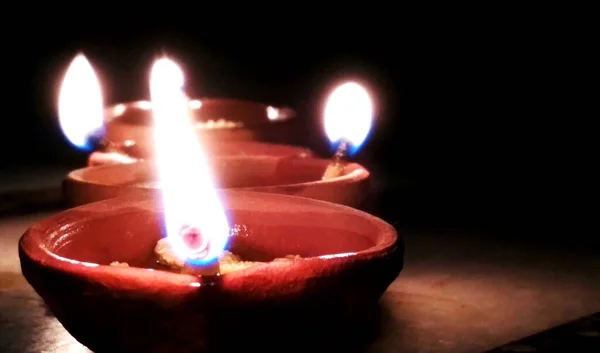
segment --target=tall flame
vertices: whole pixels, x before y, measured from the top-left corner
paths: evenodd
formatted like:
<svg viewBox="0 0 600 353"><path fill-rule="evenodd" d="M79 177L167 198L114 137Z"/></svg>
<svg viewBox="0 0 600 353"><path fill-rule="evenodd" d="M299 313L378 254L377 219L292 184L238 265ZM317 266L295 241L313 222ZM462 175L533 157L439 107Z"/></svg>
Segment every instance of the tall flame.
<svg viewBox="0 0 600 353"><path fill-rule="evenodd" d="M178 65L170 59L162 58L155 62L151 71L150 88L155 125L154 129L156 157L162 189L167 237L174 252L182 259L189 262L199 264L211 261L220 255L227 243L229 231L228 221L213 184L207 161L193 128L189 113L189 102L183 90L184 74ZM190 241L185 236L198 233L203 241Z"/></svg>
<svg viewBox="0 0 600 353"><path fill-rule="evenodd" d="M82 149L89 149L91 138L103 128L103 102L100 84L92 66L83 54L78 54L71 63L65 75L61 85L58 104L59 120L62 131L69 141L75 146Z"/></svg>
<svg viewBox="0 0 600 353"><path fill-rule="evenodd" d="M351 144L353 149L358 149L366 139L371 128L373 117L373 108L370 96L362 86L354 82L348 82L339 86L331 93L326 104L324 116L324 125L325 131L329 139L332 144L340 142L343 140Z"/></svg>

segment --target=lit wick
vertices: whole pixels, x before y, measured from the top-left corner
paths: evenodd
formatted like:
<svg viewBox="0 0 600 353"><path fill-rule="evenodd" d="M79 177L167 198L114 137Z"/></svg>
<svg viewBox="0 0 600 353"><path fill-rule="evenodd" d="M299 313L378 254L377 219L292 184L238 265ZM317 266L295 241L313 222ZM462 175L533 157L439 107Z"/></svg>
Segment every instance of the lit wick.
<svg viewBox="0 0 600 353"><path fill-rule="evenodd" d="M345 159L348 153L349 147L349 142L343 138L340 143L335 153L332 158L332 160L327 167L323 175L322 180L326 180L337 177L341 175L343 171L345 163Z"/></svg>
<svg viewBox="0 0 600 353"><path fill-rule="evenodd" d="M93 163L94 155L99 155L98 159L120 161L133 161L141 159L141 153L138 145L132 140L126 140L121 142L117 142L110 140L105 136L102 136L91 139L91 143L93 152L90 162Z"/></svg>
<svg viewBox="0 0 600 353"><path fill-rule="evenodd" d="M195 261L204 259L208 254L210 250L210 242L208 237L204 237L198 228L191 226L183 226L179 235L182 239L183 242L194 255L193 258L188 257L188 266L195 274L205 276L219 274L220 271L218 259L216 258L212 261L196 266Z"/></svg>
<svg viewBox="0 0 600 353"><path fill-rule="evenodd" d="M88 144L91 148L92 152L88 162L89 166L119 163L132 163L138 160L142 159L142 154L136 142L132 140L127 140L120 142L116 142L109 139L104 135L103 129L99 133L93 134L88 139Z"/></svg>
<svg viewBox="0 0 600 353"><path fill-rule="evenodd" d="M328 99L325 109L324 120L325 130L328 137L332 143L339 141L338 147L323 175L321 180L326 180L338 177L342 174L346 163L345 159L353 147L355 150L363 143L370 129L372 121L372 104L369 95L363 87L356 83L352 82L348 82L337 87L332 93Z"/></svg>
<svg viewBox="0 0 600 353"><path fill-rule="evenodd" d="M214 276L220 274L219 258L206 262L201 261L206 258L210 251L210 239L202 235L201 231L196 227L188 225L184 225L179 232L178 236L183 245L188 249L188 255L183 264L174 252L167 239L163 239L156 244L155 251L159 262L169 267L180 269L182 273L186 273L201 276Z"/></svg>

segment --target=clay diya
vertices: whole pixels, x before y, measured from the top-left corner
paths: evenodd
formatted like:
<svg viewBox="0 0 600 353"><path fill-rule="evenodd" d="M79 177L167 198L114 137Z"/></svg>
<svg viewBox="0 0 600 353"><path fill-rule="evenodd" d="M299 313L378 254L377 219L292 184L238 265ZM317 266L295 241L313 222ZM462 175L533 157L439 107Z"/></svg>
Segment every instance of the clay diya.
<svg viewBox="0 0 600 353"><path fill-rule="evenodd" d="M293 195L328 201L353 207L359 207L367 194L370 172L360 165L355 163L346 163L338 176L321 181L324 172L331 160L315 158L282 158L246 156L246 157L231 157L211 158L209 162L217 188L236 189ZM130 164L116 164L82 168L69 173L63 184L64 195L69 205L75 206L124 195L137 195L150 193L159 186L156 180L158 180L153 163L146 161L140 161Z"/></svg>
<svg viewBox="0 0 600 353"><path fill-rule="evenodd" d="M247 156L262 156L279 157L283 158L288 157L297 157L301 158L313 156L313 152L309 149L290 145L278 144L250 141L228 142L220 142L214 141L211 143L205 143L205 153L210 156L215 156L219 157L226 156L240 157ZM88 159L88 166L94 166L110 164L121 164L132 163L138 160L148 160L154 159L154 151L152 146L137 144L135 147L128 148L126 155L121 152L103 152L97 151L92 153Z"/></svg>
<svg viewBox="0 0 600 353"><path fill-rule="evenodd" d="M227 249L250 261L259 261L261 264L214 277L205 277L169 272L157 265L153 249L162 236L163 210L159 199L139 197L116 198L82 206L59 213L30 228L20 239L19 252L23 274L68 331L80 342L95 352L192 352L237 349L286 350L307 349L306 345L324 347L315 338L330 338L336 332L347 333L367 312L371 312L388 285L398 276L403 264L403 246L392 226L373 216L354 209L326 202L290 196L231 190L224 190L219 193L231 226ZM292 254L299 256L296 260L279 262L269 261ZM338 347L352 338L346 336L335 343ZM110 266L115 260L130 266Z"/></svg>
<svg viewBox="0 0 600 353"><path fill-rule="evenodd" d="M278 138L290 132L285 130L297 115L295 111L288 107L276 107L256 102L233 99L219 98L190 99L189 106L191 118L194 122L194 127L205 142L215 141L219 142L228 141L258 141ZM122 103L108 108L105 113L106 129L106 135L109 140L117 142L131 140L146 146L151 145L153 140L153 123L152 104L147 100L127 103Z"/></svg>
<svg viewBox="0 0 600 353"><path fill-rule="evenodd" d="M93 68L84 55L80 54L74 58L62 81L59 98L59 123L64 134L74 147L93 152L90 156L88 165L97 165L119 163L132 163L139 159L152 159L154 155L153 116L152 103L148 101L140 101L118 104L104 109L100 83ZM188 100L188 118L193 121L192 127L201 141L206 154L216 156L238 156L251 155L284 157L293 156L302 157L312 155L310 150L276 142L294 143L294 123L297 114L292 108L271 106L255 102L231 99L209 98Z"/></svg>

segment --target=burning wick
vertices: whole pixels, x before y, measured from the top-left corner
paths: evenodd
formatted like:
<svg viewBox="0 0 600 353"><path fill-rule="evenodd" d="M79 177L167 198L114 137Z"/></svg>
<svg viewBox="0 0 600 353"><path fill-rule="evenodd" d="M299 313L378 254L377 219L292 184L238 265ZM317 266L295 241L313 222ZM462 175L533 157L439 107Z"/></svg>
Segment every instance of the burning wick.
<svg viewBox="0 0 600 353"><path fill-rule="evenodd" d="M368 134L371 127L373 110L371 100L369 95L363 87L356 83L352 82L347 82L337 87L332 93L328 99L325 109L324 118L325 131L329 139L332 143L339 141L339 145L323 175L321 180L326 180L338 177L342 174L345 164L344 160L351 150L351 147L355 149L361 146Z"/></svg>
<svg viewBox="0 0 600 353"><path fill-rule="evenodd" d="M88 140L92 150L100 152L113 153L113 152L122 154L131 157L136 158L139 154L139 150L137 145L135 141L131 140L126 140L122 142L116 142L109 139L104 135L104 129L101 129L99 132L93 133L89 135Z"/></svg>
<svg viewBox="0 0 600 353"><path fill-rule="evenodd" d="M95 150L103 152L115 152L123 154L131 157L135 157L137 150L137 146L134 140L128 140L118 143L110 140L105 137L102 137L97 141Z"/></svg>
<svg viewBox="0 0 600 353"><path fill-rule="evenodd" d="M196 261L201 261L208 255L210 248L210 240L208 237L204 237L198 228L188 225L184 225L180 231L179 235L182 241L191 253L188 257L187 266L192 273L201 276L220 275L220 268L218 259L207 263L196 264Z"/></svg>
<svg viewBox="0 0 600 353"><path fill-rule="evenodd" d="M210 252L210 239L202 234L199 228L189 225L183 225L177 235L181 244L184 246L187 251L186 261L182 263L180 258L176 254L173 249L172 244L169 243L166 238L158 242L155 248L155 253L157 254L159 263L161 263L172 268L178 268L184 273L202 276L219 276L221 271L218 257L211 261L205 262L204 260Z"/></svg>
<svg viewBox="0 0 600 353"><path fill-rule="evenodd" d="M335 153L332 158L332 160L327 167L321 180L326 180L331 179L337 177L341 175L343 171L345 163L345 159L348 153L349 147L349 143L347 140L343 139L340 143Z"/></svg>
<svg viewBox="0 0 600 353"><path fill-rule="evenodd" d="M121 142L115 142L110 140L105 137L101 137L92 142L93 150L90 156L88 164L91 166L109 164L121 164L132 163L142 159L139 149L135 141L129 140Z"/></svg>
<svg viewBox="0 0 600 353"><path fill-rule="evenodd" d="M208 238L202 237L200 230L194 227L190 226L183 226L181 230L179 235L182 239L183 243L187 246L189 250L195 253L194 258L201 259L205 257L208 253L209 249L209 243Z"/></svg>

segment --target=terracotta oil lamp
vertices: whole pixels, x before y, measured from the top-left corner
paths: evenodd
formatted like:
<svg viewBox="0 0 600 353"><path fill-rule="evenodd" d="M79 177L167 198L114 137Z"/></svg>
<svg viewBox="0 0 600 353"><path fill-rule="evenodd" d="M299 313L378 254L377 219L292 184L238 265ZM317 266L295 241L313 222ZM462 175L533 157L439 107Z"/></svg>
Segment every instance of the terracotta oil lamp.
<svg viewBox="0 0 600 353"><path fill-rule="evenodd" d="M216 191L207 160L186 118L185 97L181 90L183 75L177 65L169 59L160 59L154 65L151 77L151 91L155 108L157 164L161 187L157 195L119 197L89 204L59 213L30 228L19 241L19 252L23 274L69 332L84 345L96 352L205 352L250 349L265 351L292 351L329 347L322 343L333 337L332 348L339 348L353 337L347 337L366 314L373 311L379 298L403 268L403 246L392 226L373 216L352 208L307 198L233 190ZM193 155L195 163L179 157L182 149Z"/></svg>
<svg viewBox="0 0 600 353"><path fill-rule="evenodd" d="M375 308L379 298L402 269L403 246L392 226L364 212L331 203L283 195L224 190L219 195L225 207L232 229L227 248L249 260L266 261L266 263L226 274L209 280L188 274L180 274L159 270L153 252L156 243L162 236L164 214L159 199L117 198L86 205L62 212L30 228L21 239L19 249L23 274L68 331L80 342L95 352L167 352L230 351L234 349L251 349L279 351L289 345L286 351L310 351L316 347L324 348L324 340L332 340L335 349L349 343L348 334L357 330ZM267 262L290 254L301 255L301 259L288 262ZM109 266L114 261L129 263L129 267Z"/></svg>
<svg viewBox="0 0 600 353"><path fill-rule="evenodd" d="M151 102L145 101L117 104L104 110L100 84L92 66L83 54L78 54L68 68L62 83L59 98L59 121L64 134L75 148L91 151L88 162L89 166L122 163L132 163L140 159L154 159L152 108ZM201 100L193 99L187 103L194 130L202 140L204 149L209 156L249 156L304 157L313 155L311 150L286 144L261 142L258 140L281 141L290 140L292 126L297 114L292 108L270 106L254 102L231 99L206 98Z"/></svg>
<svg viewBox="0 0 600 353"><path fill-rule="evenodd" d="M354 163L346 163L337 177L322 180L322 176L332 160L317 158L280 158L248 156L246 157L226 157L210 158L208 162L213 173L216 187L221 188L284 194L306 197L337 203L353 207L360 208L368 192L370 173L361 165ZM149 161L140 161L130 164L113 164L83 168L69 172L63 184L64 197L71 207L124 195L143 195L156 192L159 186L155 165Z"/></svg>
<svg viewBox="0 0 600 353"><path fill-rule="evenodd" d="M312 198L360 208L367 194L370 173L358 163L345 163L339 150L331 161L315 157L295 158L272 158L276 156L238 155L234 157L213 157L208 160L214 174L215 187L222 188L285 194ZM125 164L120 163L79 169L70 173L63 184L65 197L71 207L124 195L136 195L152 193L159 187L154 161L139 161L135 163ZM363 88L354 83L345 83L334 90L326 106L324 122L325 130L333 146L337 145L343 148L342 152L355 152L365 141L372 123L372 107L370 99ZM264 147L273 150L274 145ZM243 144L232 144L237 148Z"/></svg>

